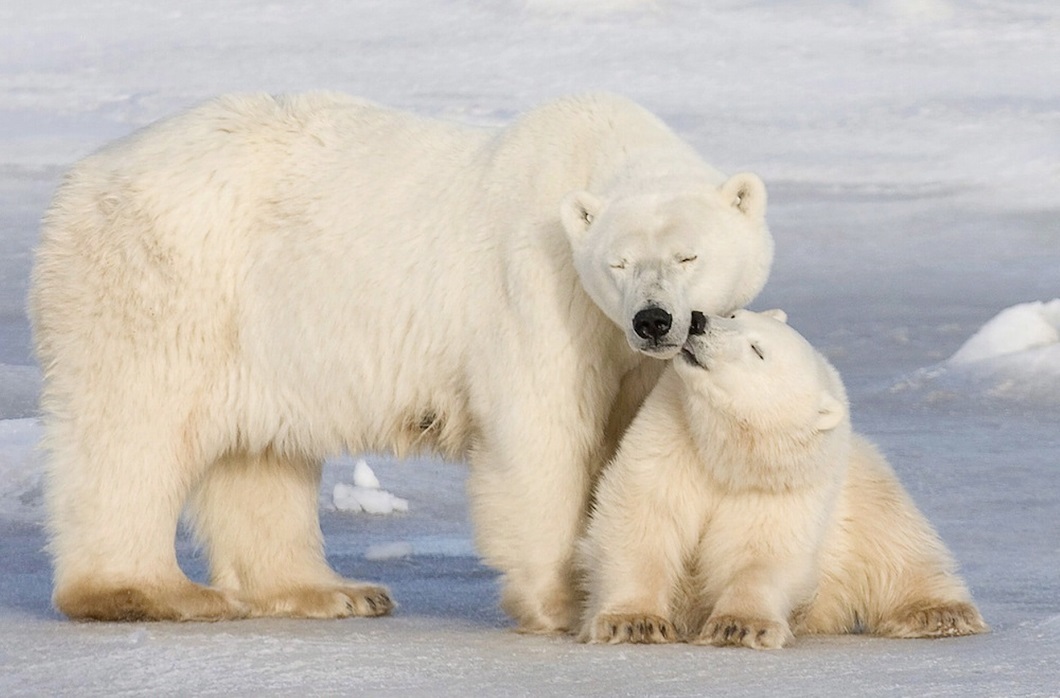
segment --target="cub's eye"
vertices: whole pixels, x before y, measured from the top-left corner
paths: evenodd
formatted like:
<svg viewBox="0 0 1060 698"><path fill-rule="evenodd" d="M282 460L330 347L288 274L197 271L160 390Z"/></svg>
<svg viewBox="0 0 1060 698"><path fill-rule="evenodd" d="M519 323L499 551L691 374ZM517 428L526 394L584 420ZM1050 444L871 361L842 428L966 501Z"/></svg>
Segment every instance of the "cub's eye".
<svg viewBox="0 0 1060 698"><path fill-rule="evenodd" d="M764 355L760 348L755 344L751 344L751 348L754 352L759 358L759 359L764 360Z"/></svg>
<svg viewBox="0 0 1060 698"><path fill-rule="evenodd" d="M678 255L677 260L679 264L685 264L693 262L698 258L697 255Z"/></svg>
<svg viewBox="0 0 1060 698"><path fill-rule="evenodd" d="M615 261L610 264L610 268L618 270L625 269L627 265L627 260L621 259L622 260Z"/></svg>

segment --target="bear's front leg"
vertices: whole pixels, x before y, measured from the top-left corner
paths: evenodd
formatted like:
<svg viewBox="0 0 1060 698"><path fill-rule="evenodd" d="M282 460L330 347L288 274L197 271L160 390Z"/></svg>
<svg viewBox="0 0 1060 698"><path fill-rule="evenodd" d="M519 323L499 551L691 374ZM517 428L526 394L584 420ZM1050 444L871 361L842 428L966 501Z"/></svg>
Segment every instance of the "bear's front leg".
<svg viewBox="0 0 1060 698"><path fill-rule="evenodd" d="M642 429L634 423L614 460L606 467L596 489L594 505L587 528L577 547L577 566L585 593L585 618L579 639L585 642L614 643L666 643L681 640L697 614L676 600L690 601L677 591L687 586L687 565L704 521L690 469L674 466L684 460L672 444L655 439L653 429Z"/></svg>
<svg viewBox="0 0 1060 698"><path fill-rule="evenodd" d="M540 633L566 632L573 627L577 606L572 567L573 543L582 520L588 486L581 464L564 459L562 467L533 467L527 463L497 467L495 457L481 452L473 457L468 484L477 547L487 563L502 572L501 606L517 623L519 632Z"/></svg>
<svg viewBox="0 0 1060 698"><path fill-rule="evenodd" d="M573 628L577 618L578 601L574 582L573 559L575 540L583 524L588 503L593 442L586 433L578 437L571 432L584 427L579 416L561 408L543 409L530 400L519 406L514 400L504 406L512 411L510 419L496 419L506 430L483 434L472 450L468 489L477 547L487 563L503 573L501 606L517 621L520 632L543 633L565 632Z"/></svg>
<svg viewBox="0 0 1060 698"><path fill-rule="evenodd" d="M724 588L694 643L718 646L741 646L756 649L779 649L795 637L786 618L791 616L793 591L790 576L785 573L786 566L773 561L769 563L759 561L738 571ZM791 560L790 567L796 569L800 566Z"/></svg>

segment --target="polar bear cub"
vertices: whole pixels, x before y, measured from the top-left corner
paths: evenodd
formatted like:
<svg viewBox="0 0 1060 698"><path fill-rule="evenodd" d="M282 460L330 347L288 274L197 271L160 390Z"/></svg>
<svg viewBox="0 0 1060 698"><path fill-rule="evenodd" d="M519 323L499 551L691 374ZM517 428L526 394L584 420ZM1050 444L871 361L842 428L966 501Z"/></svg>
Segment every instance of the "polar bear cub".
<svg viewBox="0 0 1060 698"><path fill-rule="evenodd" d="M693 313L689 340L641 409L600 481L588 530L578 544L588 599L580 639L595 642L670 642L685 639L701 644L780 648L797 634L863 631L890 637L942 637L986 632L987 628L943 543L903 489L891 467L868 441L852 433L845 391L837 371L787 323L782 311L759 313L740 311L724 319Z"/></svg>

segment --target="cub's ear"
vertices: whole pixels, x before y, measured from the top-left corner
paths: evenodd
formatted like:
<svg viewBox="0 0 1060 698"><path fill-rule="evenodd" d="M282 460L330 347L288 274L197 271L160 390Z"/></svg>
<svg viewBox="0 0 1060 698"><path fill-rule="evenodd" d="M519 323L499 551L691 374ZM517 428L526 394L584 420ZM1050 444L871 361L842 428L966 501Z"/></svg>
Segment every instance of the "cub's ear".
<svg viewBox="0 0 1060 698"><path fill-rule="evenodd" d="M598 198L586 191L573 191L566 195L560 204L560 218L564 228L571 242L579 241L593 222L602 207L602 203Z"/></svg>
<svg viewBox="0 0 1060 698"><path fill-rule="evenodd" d="M769 309L761 312L761 314L783 323L787 324L787 317L786 312L780 309Z"/></svg>
<svg viewBox="0 0 1060 698"><path fill-rule="evenodd" d="M815 425L818 431L823 432L829 431L839 426L842 422L846 415L846 406L830 394L824 393L819 406L817 420Z"/></svg>
<svg viewBox="0 0 1060 698"><path fill-rule="evenodd" d="M747 172L734 175L721 185L720 190L723 199L749 217L760 218L764 217L766 206L766 192L765 185L759 177L752 173Z"/></svg>

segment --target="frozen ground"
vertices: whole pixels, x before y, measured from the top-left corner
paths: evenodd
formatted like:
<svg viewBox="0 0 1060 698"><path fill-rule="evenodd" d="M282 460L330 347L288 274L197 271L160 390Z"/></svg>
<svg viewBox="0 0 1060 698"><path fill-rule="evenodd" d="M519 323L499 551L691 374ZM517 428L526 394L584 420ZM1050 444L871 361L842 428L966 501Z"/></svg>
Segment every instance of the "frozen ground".
<svg viewBox="0 0 1060 698"><path fill-rule="evenodd" d="M613 0L262 2L36 0L0 6L0 695L181 694L553 695L1056 696L1060 693L1060 355L1055 337L1060 258L1060 6L1050 0L722 0L718 2ZM355 458L330 463L321 497L330 558L342 573L388 582L402 605L391 618L332 622L252 621L211 625L96 625L65 622L49 610L49 564L41 551L40 469L34 412L40 376L33 364L23 305L38 220L64 167L111 138L215 93L237 89L296 90L330 87L436 116L497 124L545 98L585 89L620 90L660 114L724 171L755 170L768 182L778 252L774 275L755 307L784 306L792 323L828 354L847 379L857 427L882 445L909 489L956 554L993 632L987 636L931 642L842 637L804 639L774 654L694 647L588 647L563 639L514 634L496 605L495 576L475 559L463 501L463 465L367 458L383 492L408 501L408 512L376 516L335 508L336 485L355 487ZM202 577L202 561L183 538L180 557L191 574Z"/></svg>

